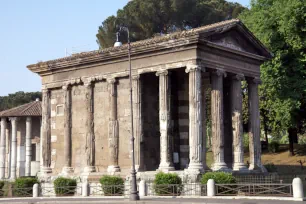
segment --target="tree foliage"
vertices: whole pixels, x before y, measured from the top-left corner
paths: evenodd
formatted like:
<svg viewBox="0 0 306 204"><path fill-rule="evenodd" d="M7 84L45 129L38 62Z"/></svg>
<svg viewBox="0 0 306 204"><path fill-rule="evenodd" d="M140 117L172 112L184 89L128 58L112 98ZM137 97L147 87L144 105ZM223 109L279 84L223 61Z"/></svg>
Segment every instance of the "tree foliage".
<svg viewBox="0 0 306 204"><path fill-rule="evenodd" d="M113 46L116 36L115 34L118 30L115 25L123 25L129 27L130 33L131 41L135 41L150 38L156 35L160 35L179 30L183 30L217 22L227 19L236 18L245 8L237 3L231 3L224 0L132 0L122 9L118 10L116 16L110 16L102 22L102 24L99 28L97 35L97 42L101 48L105 48ZM126 38L125 33L121 33L121 41L124 42Z"/></svg>
<svg viewBox="0 0 306 204"><path fill-rule="evenodd" d="M1 111L13 108L21 105L35 101L37 98L40 99L41 99L41 92L24 92L20 91L13 94L9 94L8 96L0 96L0 111Z"/></svg>
<svg viewBox="0 0 306 204"><path fill-rule="evenodd" d="M306 91L306 33L306 0L252 0L250 10L246 10L239 16L246 25L270 50L274 55L273 59L265 63L261 68L261 77L264 84L260 87L261 103L261 112L268 130L273 134L277 134L282 131L286 130L289 134L289 141L292 144L297 132L304 132L305 120L306 116L305 112L306 104L306 99L305 95Z"/></svg>

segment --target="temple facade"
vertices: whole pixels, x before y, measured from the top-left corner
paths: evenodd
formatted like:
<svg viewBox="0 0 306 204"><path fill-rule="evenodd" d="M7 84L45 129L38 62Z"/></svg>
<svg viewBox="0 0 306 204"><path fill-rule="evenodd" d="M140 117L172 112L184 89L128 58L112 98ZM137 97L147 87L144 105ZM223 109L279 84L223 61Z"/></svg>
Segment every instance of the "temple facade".
<svg viewBox="0 0 306 204"><path fill-rule="evenodd" d="M133 112L135 143L136 166L139 177L147 172L170 171L183 172L190 175L197 175L210 169L214 171L232 171L240 173L261 172L265 171L261 162L260 125L258 88L260 82L260 64L272 57L270 53L239 20L234 19L186 31L178 32L132 43L131 48L133 100ZM92 176L106 174L128 175L131 168L131 146L130 141L131 133L128 46L124 45L119 47L108 48L97 51L76 54L69 57L29 65L28 69L42 77L41 164L41 175L83 175ZM248 168L244 159L242 108L242 81L247 82L249 106L249 153L250 159ZM206 146L207 94L211 94L212 147L214 163L210 168L206 164Z"/></svg>

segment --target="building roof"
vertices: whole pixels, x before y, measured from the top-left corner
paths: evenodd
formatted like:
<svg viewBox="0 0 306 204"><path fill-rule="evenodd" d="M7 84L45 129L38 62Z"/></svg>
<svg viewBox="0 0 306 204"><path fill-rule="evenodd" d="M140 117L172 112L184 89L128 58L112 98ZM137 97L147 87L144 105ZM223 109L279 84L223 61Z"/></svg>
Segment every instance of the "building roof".
<svg viewBox="0 0 306 204"><path fill-rule="evenodd" d="M237 25L243 28L247 33L260 48L266 53L266 57L270 58L272 55L266 47L249 31L239 19L231 19L233 20L228 20L196 28L188 30L180 31L169 34L135 42L131 43L131 48L144 47L168 41L182 38L198 34L202 34L205 33L209 35L214 35L212 34L218 33L223 30L227 30ZM35 68L42 67L48 67L51 69L58 64L64 63L63 66L73 61L77 60L77 61L85 58L89 58L93 57L102 56L107 53L114 53L118 51L126 50L128 45L127 44L117 47L111 47L103 49L75 54L71 56L48 61L44 62L41 62L27 66L31 70L35 72Z"/></svg>
<svg viewBox="0 0 306 204"><path fill-rule="evenodd" d="M28 103L11 109L0 112L0 117L14 117L31 116L41 116L42 114L42 106L40 101L33 101L35 102Z"/></svg>

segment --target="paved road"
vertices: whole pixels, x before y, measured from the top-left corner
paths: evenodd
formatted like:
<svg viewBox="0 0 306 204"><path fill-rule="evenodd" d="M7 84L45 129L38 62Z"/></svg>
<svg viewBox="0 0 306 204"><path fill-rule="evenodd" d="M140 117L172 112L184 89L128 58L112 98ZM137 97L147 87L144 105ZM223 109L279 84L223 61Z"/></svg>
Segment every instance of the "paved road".
<svg viewBox="0 0 306 204"><path fill-rule="evenodd" d="M134 202L130 201L127 199L113 198L115 199L97 198L40 198L36 199L30 198L26 199L16 199L10 200L4 199L0 199L0 203L13 204L50 204L52 203L61 204L90 204L130 204L185 204L201 203L202 204L258 204L280 204L297 203L295 201L291 201L269 200L256 200L252 199L236 200L214 199L206 199L188 198L182 199L184 198L175 198L159 199L155 198L153 199L147 198L140 201ZM298 203L306 203L306 202L297 202Z"/></svg>

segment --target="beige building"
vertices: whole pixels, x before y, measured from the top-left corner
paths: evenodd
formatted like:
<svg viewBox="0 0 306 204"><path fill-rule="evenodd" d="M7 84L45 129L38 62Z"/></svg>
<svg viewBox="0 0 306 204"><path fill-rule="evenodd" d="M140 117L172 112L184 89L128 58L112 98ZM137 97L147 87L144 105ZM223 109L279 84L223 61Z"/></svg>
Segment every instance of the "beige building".
<svg viewBox="0 0 306 204"><path fill-rule="evenodd" d="M1 123L0 130L0 179L9 179L13 180L18 177L25 176L36 176L40 169L40 144L41 110L41 102L37 99L36 101L11 109L0 112Z"/></svg>
<svg viewBox="0 0 306 204"><path fill-rule="evenodd" d="M211 111L214 165L210 168L214 171L232 171L244 173L265 171L261 163L260 130L258 87L260 83L260 65L266 60L271 58L271 54L240 21L235 19L186 31L178 32L137 42L131 44L135 144L136 163L139 176L158 171L175 171L189 175L197 175L206 171L206 122L206 107L205 94L211 94ZM42 106L42 164L41 171L42 175L56 175L60 174L97 176L103 174L113 174L128 175L131 167L130 146L131 120L130 122L128 56L127 44L122 46L78 54L67 57L31 65L27 68L42 77L42 91L43 95ZM248 83L249 115L250 167L246 167L244 159L242 119L242 91L241 84L244 80Z"/></svg>

